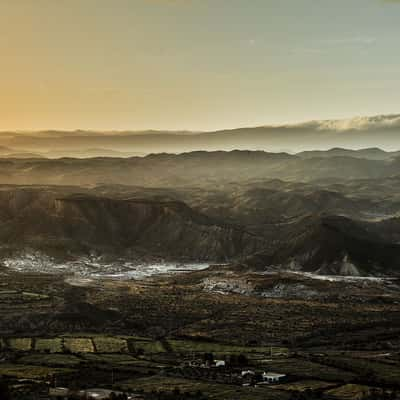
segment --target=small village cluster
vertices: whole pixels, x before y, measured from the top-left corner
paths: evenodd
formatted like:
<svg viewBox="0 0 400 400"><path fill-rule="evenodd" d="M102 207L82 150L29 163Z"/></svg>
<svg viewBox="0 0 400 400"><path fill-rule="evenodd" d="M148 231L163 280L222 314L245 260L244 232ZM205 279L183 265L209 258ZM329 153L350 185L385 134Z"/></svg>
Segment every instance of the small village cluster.
<svg viewBox="0 0 400 400"><path fill-rule="evenodd" d="M96 388L80 390L72 390L68 388L60 387L49 388L49 395L50 399L59 400L68 400L72 398L78 400L141 400L144 398L139 394L128 393L106 389ZM233 376L236 383L240 384L244 387L266 385L279 384L286 380L287 376L284 374L269 372L258 373L252 370L248 369L229 376ZM197 361L190 362L190 364L185 366L186 367L210 369L209 368L226 369L226 360L215 360L211 363L203 363L199 365Z"/></svg>

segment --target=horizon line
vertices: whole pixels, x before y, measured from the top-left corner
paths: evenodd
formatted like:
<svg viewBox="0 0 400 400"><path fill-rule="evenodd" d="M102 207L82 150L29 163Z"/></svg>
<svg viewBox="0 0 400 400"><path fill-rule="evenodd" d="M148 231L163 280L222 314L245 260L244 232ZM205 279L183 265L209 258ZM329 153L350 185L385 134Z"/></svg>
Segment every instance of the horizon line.
<svg viewBox="0 0 400 400"><path fill-rule="evenodd" d="M133 134L156 133L154 134L161 133L177 135L178 134L188 134L195 135L244 129L271 128L287 128L302 127L306 128L308 124L315 124L327 122L334 122L355 121L361 119L383 118L396 117L400 118L400 113L387 113L383 114L357 115L352 117L319 119L311 119L301 120L291 123L266 124L252 125L246 125L234 127L208 130L182 129L155 129L151 128L143 129L114 129L88 128L84 129L80 128L71 129L59 128L24 129L8 129L0 130L0 134L5 134L9 133L13 134L46 133L56 132L71 133L76 133L80 132L85 133L106 133L120 134L129 133Z"/></svg>

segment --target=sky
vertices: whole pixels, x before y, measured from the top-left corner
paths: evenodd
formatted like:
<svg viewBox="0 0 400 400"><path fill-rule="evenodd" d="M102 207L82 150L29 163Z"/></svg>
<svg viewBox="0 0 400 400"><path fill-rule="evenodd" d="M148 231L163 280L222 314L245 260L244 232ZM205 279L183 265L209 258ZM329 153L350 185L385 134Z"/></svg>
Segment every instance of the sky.
<svg viewBox="0 0 400 400"><path fill-rule="evenodd" d="M392 0L59 0L0 0L0 130L80 129L121 130L163 129L170 130L211 130L249 126L290 123L315 119L345 118L354 116L396 113L400 112L400 53L397 48L400 35L400 1Z"/></svg>

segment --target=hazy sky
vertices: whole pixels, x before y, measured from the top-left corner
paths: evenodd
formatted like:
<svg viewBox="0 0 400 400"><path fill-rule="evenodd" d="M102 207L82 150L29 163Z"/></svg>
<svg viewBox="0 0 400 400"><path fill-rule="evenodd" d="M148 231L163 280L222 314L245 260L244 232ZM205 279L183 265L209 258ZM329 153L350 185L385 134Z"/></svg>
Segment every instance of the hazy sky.
<svg viewBox="0 0 400 400"><path fill-rule="evenodd" d="M396 112L400 112L400 1L380 0L24 0L0 0L0 130L57 128L64 129L211 129Z"/></svg>

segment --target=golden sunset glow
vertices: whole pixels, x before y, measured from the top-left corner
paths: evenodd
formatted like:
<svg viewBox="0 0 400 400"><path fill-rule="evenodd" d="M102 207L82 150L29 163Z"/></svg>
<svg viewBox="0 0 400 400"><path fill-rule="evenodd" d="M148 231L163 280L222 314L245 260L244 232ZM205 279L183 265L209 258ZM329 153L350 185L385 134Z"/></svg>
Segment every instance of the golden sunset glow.
<svg viewBox="0 0 400 400"><path fill-rule="evenodd" d="M215 0L164 1L160 0L18 0L0 2L0 43L1 65L0 88L0 130L75 129L177 129L208 130L235 127L394 112L400 103L399 56L398 48L400 6L394 2L375 0L329 1L293 0Z"/></svg>

